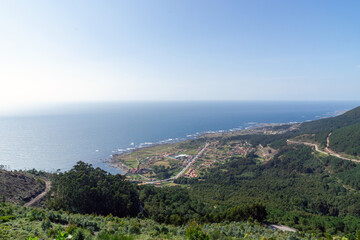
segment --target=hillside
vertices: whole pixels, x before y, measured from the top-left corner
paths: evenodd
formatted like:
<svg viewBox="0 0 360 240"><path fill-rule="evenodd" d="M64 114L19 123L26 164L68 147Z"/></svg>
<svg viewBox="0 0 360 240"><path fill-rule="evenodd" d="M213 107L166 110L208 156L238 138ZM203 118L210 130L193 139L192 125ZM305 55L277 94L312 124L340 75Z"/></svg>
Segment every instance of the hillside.
<svg viewBox="0 0 360 240"><path fill-rule="evenodd" d="M355 157L360 155L360 106L341 115L334 117L303 123L297 132L298 136L294 138L294 140L304 142L309 142L313 143L318 144L320 148L324 149L327 151L333 151L342 155L343 156L353 156ZM329 146L329 149L325 148Z"/></svg>
<svg viewBox="0 0 360 240"><path fill-rule="evenodd" d="M302 124L299 129L301 134L316 134L316 141L325 146L326 144L326 138L330 132L340 128L355 124L360 123L360 107L358 107L348 111L341 115L334 117L322 119L314 121L306 122Z"/></svg>
<svg viewBox="0 0 360 240"><path fill-rule="evenodd" d="M257 222L256 219L262 220L266 214L263 207L255 205L238 207L217 216L231 220L223 223L220 219L216 221L203 221L201 216L210 212L206 205L193 200L186 189L177 187L173 188L157 188L150 186L135 189L136 185L124 181L124 177L120 175L111 175L98 168L94 169L91 165L79 162L73 169L67 172L53 175L53 193L47 209L33 209L7 203L0 203L0 239L28 239L35 236L39 239L54 239L59 235L59 231L67 235L71 235L73 240L82 239L230 239L241 239L245 237L251 239L309 239L310 234L301 233L283 232L273 229L262 223ZM62 208L59 212L51 208ZM120 218L112 215L122 216L127 218ZM81 213L93 213L84 215ZM68 212L79 213L74 214Z"/></svg>
<svg viewBox="0 0 360 240"><path fill-rule="evenodd" d="M199 240L238 239L277 239L281 240L294 239L300 240L304 239L319 239L308 234L288 232L283 232L257 223L245 222L240 222L204 224L201 225L194 222L180 226L160 224L152 220L135 218L118 218L111 215L103 216L73 214L62 211L50 211L42 209L31 209L9 204L4 204L0 206L0 239L29 239L29 237L36 237L40 240L55 239L64 239L70 235L71 239L78 240L83 239L92 240L149 240L174 239L178 240L189 239ZM63 238L55 238L59 236L59 231L66 236ZM11 211L11 215L7 214Z"/></svg>
<svg viewBox="0 0 360 240"><path fill-rule="evenodd" d="M358 107L348 111L341 115L334 117L327 118L314 121L306 122L301 125L300 130L311 133L319 132L324 131L331 131L339 128L358 123L360 123L360 107Z"/></svg>
<svg viewBox="0 0 360 240"><path fill-rule="evenodd" d="M337 152L343 153L354 156L360 156L360 124L355 124L337 129L333 131L330 137L330 143L329 147L333 150Z"/></svg>
<svg viewBox="0 0 360 240"><path fill-rule="evenodd" d="M266 205L268 213L266 220L272 222L276 222L290 226L302 231L337 233L342 232L356 232L360 224L360 191L360 185L357 180L360 173L360 165L329 156L323 156L314 153L310 147L302 146L290 146L284 148L271 160L265 164L260 164L251 156L245 158L234 158L220 167L211 169L203 179L189 181L191 195L218 207L239 205L249 202L260 202Z"/></svg>
<svg viewBox="0 0 360 240"><path fill-rule="evenodd" d="M0 170L0 195L1 199L5 199L7 202L18 203L23 203L28 201L45 190L45 182L39 178L37 178L30 174L24 172L10 171Z"/></svg>

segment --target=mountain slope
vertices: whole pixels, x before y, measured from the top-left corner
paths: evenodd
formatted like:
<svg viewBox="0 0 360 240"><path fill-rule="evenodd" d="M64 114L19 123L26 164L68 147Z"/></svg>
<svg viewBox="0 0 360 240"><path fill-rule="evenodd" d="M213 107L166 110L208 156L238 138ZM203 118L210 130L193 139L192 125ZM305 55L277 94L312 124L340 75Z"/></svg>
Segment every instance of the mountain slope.
<svg viewBox="0 0 360 240"><path fill-rule="evenodd" d="M21 172L0 170L0 197L5 199L7 202L18 203L29 201L32 198L42 192L45 188L45 183L41 180L36 178L29 174Z"/></svg>
<svg viewBox="0 0 360 240"><path fill-rule="evenodd" d="M337 152L343 152L343 153L355 156L360 156L360 122L359 124L355 124L338 129L334 130L331 136L330 137L330 143L329 148Z"/></svg>
<svg viewBox="0 0 360 240"><path fill-rule="evenodd" d="M329 133L335 130L355 124L360 124L360 107L357 107L341 115L335 117L322 119L301 124L299 129L301 133L306 134L316 134L315 139L319 143L324 146L326 146L326 139Z"/></svg>
<svg viewBox="0 0 360 240"><path fill-rule="evenodd" d="M360 123L360 107L358 107L348 111L341 115L335 117L327 118L309 122L306 122L301 125L300 130L307 133L314 133L324 131L330 131L343 127L358 123Z"/></svg>
<svg viewBox="0 0 360 240"><path fill-rule="evenodd" d="M251 156L244 158L232 158L228 163L221 165L217 168L209 169L208 173L201 179L192 182L190 190L192 196L208 202L220 210L222 206L235 206L250 202L262 202L267 208L268 212L267 221L272 222L278 222L292 227L301 231L316 232L327 232L333 234L344 232L356 232L360 225L360 207L359 203L360 197L360 185L357 180L360 173L360 165L334 157L317 154L308 146L288 146L279 150L278 154L271 160L265 164L260 164Z"/></svg>

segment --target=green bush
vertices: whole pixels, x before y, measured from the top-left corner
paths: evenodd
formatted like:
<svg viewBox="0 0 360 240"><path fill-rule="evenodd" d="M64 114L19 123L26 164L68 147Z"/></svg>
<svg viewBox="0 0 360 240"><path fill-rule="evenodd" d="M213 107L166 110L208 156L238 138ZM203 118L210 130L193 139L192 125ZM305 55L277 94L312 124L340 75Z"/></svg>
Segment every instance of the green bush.
<svg viewBox="0 0 360 240"><path fill-rule="evenodd" d="M10 215L6 216L0 216L0 223L3 223L8 222L15 219L16 217L13 215Z"/></svg>
<svg viewBox="0 0 360 240"><path fill-rule="evenodd" d="M209 240L210 238L202 229L196 222L192 221L189 225L186 230L186 239L193 240Z"/></svg>
<svg viewBox="0 0 360 240"><path fill-rule="evenodd" d="M41 227L43 231L47 231L51 228L53 227L51 221L47 218L41 222Z"/></svg>

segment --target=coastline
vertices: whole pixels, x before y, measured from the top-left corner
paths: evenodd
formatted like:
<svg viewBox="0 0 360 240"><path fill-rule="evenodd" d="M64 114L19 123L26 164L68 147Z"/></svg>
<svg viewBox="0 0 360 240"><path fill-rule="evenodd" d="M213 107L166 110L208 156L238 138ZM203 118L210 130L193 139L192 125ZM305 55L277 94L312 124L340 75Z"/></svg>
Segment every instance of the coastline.
<svg viewBox="0 0 360 240"><path fill-rule="evenodd" d="M143 105L135 106L124 104L124 109L119 105L101 107L89 105L76 115L59 114L58 116L16 117L9 119L3 119L1 129L4 138L0 145L1 164L13 170L22 169L39 169L45 171L55 172L59 169L63 171L69 171L79 161L85 161L112 174L124 173L104 162L110 160L112 154L118 154L141 143L153 142L152 147L160 140L179 137L178 142L208 134L225 132L217 129L227 129L231 131L240 130L236 127L247 127L247 122L284 123L294 121L301 122L336 115L335 110L342 109L350 109L347 104L338 104L334 106L315 103L310 105L306 103L297 104L277 103L222 103L180 104L163 104L152 104L145 108ZM94 110L90 113L95 117L92 121L87 121L90 107ZM149 113L149 119L141 117ZM9 137L13 141L6 141ZM129 165L134 168L134 163ZM24 131L30 133L24 135Z"/></svg>
<svg viewBox="0 0 360 240"><path fill-rule="evenodd" d="M150 142L145 142L135 146L132 142L130 147L125 149L118 149L119 152L111 154L109 160L102 161L110 166L110 167L121 170L123 172L122 174L126 175L132 167L128 166L117 159L120 156L126 154L130 154L147 148L151 148L162 145L168 145L176 143L180 143L197 139L204 137L217 137L229 135L229 136L234 135L259 134L263 133L261 130L268 128L283 126L289 126L289 129L284 132L293 130L299 127L303 123L337 116L342 114L349 110L343 109L341 110L337 110L333 112L328 112L320 116L316 116L315 119L310 120L306 120L299 122L294 121L282 123L269 123L247 122L242 126L225 130L210 130L201 132L197 132L193 134L188 134L186 137L162 140L154 143ZM279 130L277 134L282 133Z"/></svg>
<svg viewBox="0 0 360 240"><path fill-rule="evenodd" d="M263 123L249 122L247 127L241 128L234 128L227 130L206 131L189 135L185 138L180 138L164 140L155 143L147 144L140 144L128 150L119 152L119 153L112 154L110 159L103 162L109 164L109 166L118 169L120 169L125 176L131 168L117 159L120 156L126 154L130 154L144 149L151 148L162 145L168 145L176 143L181 143L197 139L204 137L214 137L223 136L227 134L241 135L252 134L260 134L262 129L275 127L280 126L290 126L289 129L293 126L302 124L297 122L281 123Z"/></svg>
<svg viewBox="0 0 360 240"><path fill-rule="evenodd" d="M161 145L167 145L189 141L203 137L216 137L228 135L234 135L257 134L262 134L261 130L263 130L266 128L271 128L281 126L289 126L289 129L284 131L291 131L299 127L302 123L310 121L315 121L321 119L338 116L342 114L348 110L338 110L332 113L328 113L324 116L317 119L311 120L307 120L300 122L274 123L264 123L250 122L246 123L243 127L232 128L227 130L211 130L193 134L188 135L184 138L179 138L163 140L155 143L142 143L137 146L132 147L118 153L112 154L110 160L104 162L108 164L112 167L120 170L124 172L123 174L126 175L131 168L125 164L117 160L118 157L125 154L130 154L134 152L143 150L143 149L155 147Z"/></svg>

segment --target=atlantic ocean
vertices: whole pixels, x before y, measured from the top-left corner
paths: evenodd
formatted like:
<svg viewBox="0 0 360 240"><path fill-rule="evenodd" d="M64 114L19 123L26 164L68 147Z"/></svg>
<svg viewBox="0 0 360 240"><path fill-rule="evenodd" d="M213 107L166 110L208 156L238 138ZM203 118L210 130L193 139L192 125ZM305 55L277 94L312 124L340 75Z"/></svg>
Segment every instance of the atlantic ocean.
<svg viewBox="0 0 360 240"><path fill-rule="evenodd" d="M0 117L0 164L11 170L20 169L33 169L52 171L65 171L70 169L78 160L90 163L114 174L122 171L110 167L105 161L110 159L111 155L135 148L155 144L182 140L193 137L203 132L236 129L241 129L257 123L278 123L301 122L334 116L359 105L359 102L122 102L118 103L89 103L56 105L27 111L22 114L4 116Z"/></svg>

